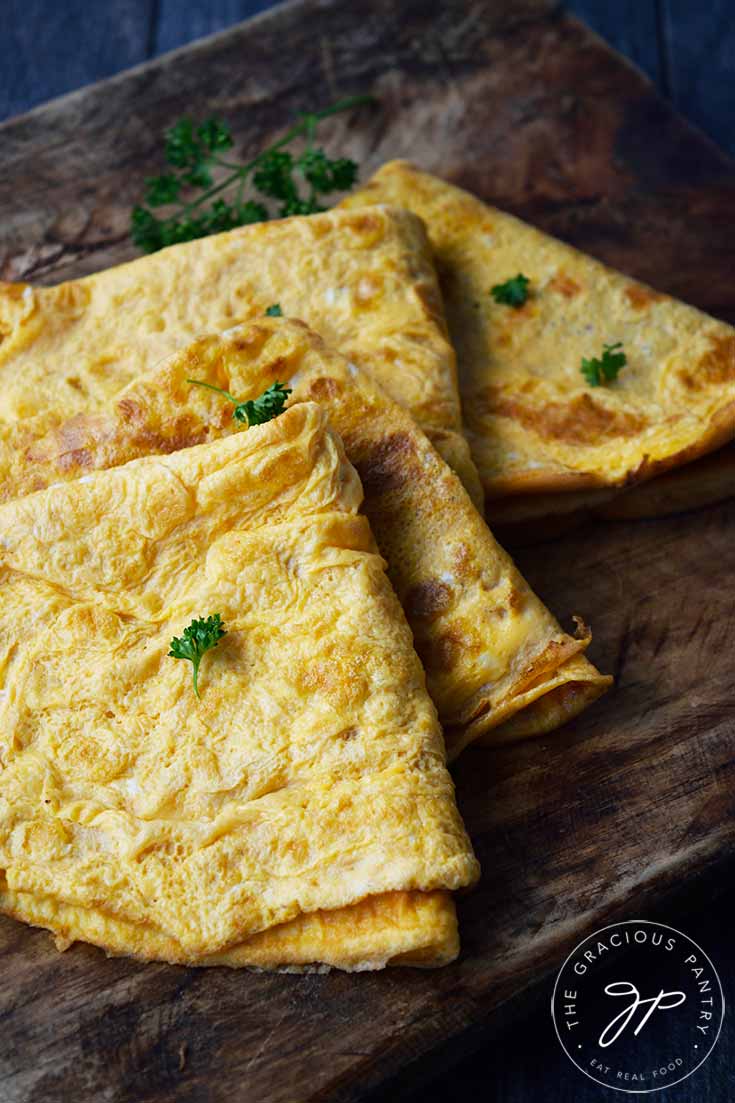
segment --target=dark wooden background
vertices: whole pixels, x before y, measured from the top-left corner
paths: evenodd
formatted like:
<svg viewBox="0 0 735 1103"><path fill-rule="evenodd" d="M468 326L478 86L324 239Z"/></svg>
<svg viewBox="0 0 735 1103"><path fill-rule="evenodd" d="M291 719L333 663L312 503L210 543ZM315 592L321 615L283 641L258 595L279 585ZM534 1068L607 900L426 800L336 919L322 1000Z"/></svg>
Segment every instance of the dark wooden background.
<svg viewBox="0 0 735 1103"><path fill-rule="evenodd" d="M271 0L35 0L0 0L0 119L17 114L52 97L100 79L198 38L221 30L272 6ZM735 153L735 9L731 0L572 0L566 5L616 48L644 70L676 107L731 153Z"/></svg>
<svg viewBox="0 0 735 1103"><path fill-rule="evenodd" d="M207 34L220 30L271 6L267 0L63 0L0 0L0 119L28 109L52 97L104 77ZM641 67L678 109L731 153L735 155L735 10L731 0L578 0L568 5L614 46ZM461 1092L472 1092L478 1099L506 1103L592 1103L622 1098L585 1080L569 1066L554 1036L547 1005L551 981L538 992L539 1007L518 1007L515 1020L499 1036L483 1042L480 1053L448 1073L441 1073L442 1054L427 1071L429 1082L419 1096L429 1103L447 1103ZM726 884L710 882L687 887L658 914L663 921L683 929L709 952L719 970L728 998L735 990L735 948L732 944L735 891ZM735 1098L735 1043L732 1029L725 1029L717 1050L696 1076L674 1089L659 1094L668 1103L731 1103ZM414 1098L395 1085L395 1098ZM415 1069L409 1079L415 1093Z"/></svg>

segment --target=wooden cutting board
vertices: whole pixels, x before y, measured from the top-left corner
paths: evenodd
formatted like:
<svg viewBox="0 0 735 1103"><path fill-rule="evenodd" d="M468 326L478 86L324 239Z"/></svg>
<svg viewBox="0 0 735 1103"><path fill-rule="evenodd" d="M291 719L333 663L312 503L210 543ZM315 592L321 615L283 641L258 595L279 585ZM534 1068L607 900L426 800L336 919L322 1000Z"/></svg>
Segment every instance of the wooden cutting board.
<svg viewBox="0 0 735 1103"><path fill-rule="evenodd" d="M59 956L46 934L0 920L0 1093L4 1102L102 1100L106 1103L359 1100L412 1062L417 1071L440 1043L448 1056L480 1038L502 1004L558 966L576 940L614 916L636 917L684 878L731 857L735 842L735 742L731 696L735 634L735 504L655 522L596 525L518 555L522 570L566 625L580 612L594 627L593 659L618 682L613 693L554 738L491 752L467 751L456 770L460 802L485 872L481 886L459 904L464 953L459 963L438 972L393 971L372 975L275 976L138 965L80 946ZM351 93L373 91L380 105L329 125L330 147L357 158L367 174L391 156L409 157L626 270L729 320L735 320L735 167L710 144L671 112L643 77L573 19L540 0L449 0L439 5L388 0L298 0L264 17L37 110L0 128L0 276L54 282L132 257L127 222L145 176L160 170L161 132L185 111L229 119L244 148L254 153L298 113Z"/></svg>

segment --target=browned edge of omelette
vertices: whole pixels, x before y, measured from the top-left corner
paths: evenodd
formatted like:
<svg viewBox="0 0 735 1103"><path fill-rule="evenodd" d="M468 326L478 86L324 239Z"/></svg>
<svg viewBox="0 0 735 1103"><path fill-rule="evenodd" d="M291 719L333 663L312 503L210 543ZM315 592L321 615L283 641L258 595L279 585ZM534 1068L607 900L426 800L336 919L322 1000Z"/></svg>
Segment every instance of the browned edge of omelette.
<svg viewBox="0 0 735 1103"><path fill-rule="evenodd" d="M735 446L731 444L704 456L683 467L666 472L654 480L635 485L622 491L612 489L583 491L564 494L523 495L488 503L487 513L494 530L500 533L503 540L512 545L548 539L572 530L590 518L601 518L613 521L635 521L668 516L722 503L735 495Z"/></svg>

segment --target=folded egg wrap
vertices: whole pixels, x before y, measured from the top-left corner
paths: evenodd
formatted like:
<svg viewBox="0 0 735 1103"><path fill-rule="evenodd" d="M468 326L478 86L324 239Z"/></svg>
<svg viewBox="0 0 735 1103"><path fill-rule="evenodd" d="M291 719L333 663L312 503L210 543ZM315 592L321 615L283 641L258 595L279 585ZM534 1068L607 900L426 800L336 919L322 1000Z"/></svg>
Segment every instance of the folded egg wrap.
<svg viewBox="0 0 735 1103"><path fill-rule="evenodd" d="M286 315L300 317L380 383L396 401L410 411L466 485L475 502L481 502L481 488L462 430L454 351L447 338L440 293L423 224L410 212L384 210L338 211L256 224L166 249L138 260L50 288L0 282L0 421L26 419L42 413L59 420L103 404L139 374L201 334L224 330L233 323L260 316L277 303Z"/></svg>
<svg viewBox="0 0 735 1103"><path fill-rule="evenodd" d="M425 221L433 246L452 340L455 345L466 435L485 491L489 521L507 523L598 505L611 516L618 512L609 502L621 489L645 482L715 451L735 437L735 329L624 275L452 185L401 161L383 166L369 183L343 202L348 209L388 203L411 210ZM640 516L713 499L735 489L731 461L715 459L657 492L632 491L621 500L620 516ZM628 362L613 382L592 388L581 372L582 359L600 358L605 344L621 343ZM519 308L494 301L490 290L521 273L530 280L528 300ZM568 493L583 494L575 504Z"/></svg>
<svg viewBox="0 0 735 1103"><path fill-rule="evenodd" d="M459 481L409 415L360 369L332 350L300 321L263 317L222 334L202 338L132 382L98 412L78 415L48 430L44 417L0 426L0 494L17 497L56 482L77 478L94 469L113 467L141 455L170 452L244 430L233 418L233 405L215 391L188 383L192 377L243 399L255 398L278 380L294 389L289 404L315 400L325 408L363 482L367 515L410 626L444 730L450 759L473 740L502 741L547 732L577 714L610 684L584 656L590 633L582 628L576 639L563 631L496 542Z"/></svg>
<svg viewBox="0 0 735 1103"><path fill-rule="evenodd" d="M304 401L264 426L167 456L148 457L5 503L0 508L0 671L0 909L55 932L61 942L83 938L114 952L172 961L297 967L320 963L350 968L375 968L390 962L440 964L457 954L457 937L451 891L471 884L479 872L456 807L440 729L409 631L360 508L360 481L319 406ZM199 701L193 693L190 664L167 656L170 641L195 617L220 612L228 634L201 661Z"/></svg>

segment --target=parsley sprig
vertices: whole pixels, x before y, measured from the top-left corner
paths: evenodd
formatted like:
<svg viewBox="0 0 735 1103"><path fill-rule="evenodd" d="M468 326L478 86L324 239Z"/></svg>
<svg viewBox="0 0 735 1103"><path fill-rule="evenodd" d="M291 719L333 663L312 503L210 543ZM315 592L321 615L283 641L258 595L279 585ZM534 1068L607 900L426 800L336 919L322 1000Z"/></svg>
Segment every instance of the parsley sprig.
<svg viewBox="0 0 735 1103"><path fill-rule="evenodd" d="M518 275L492 287L490 292L495 302L518 308L524 305L528 297L529 278L519 273Z"/></svg>
<svg viewBox="0 0 735 1103"><path fill-rule="evenodd" d="M267 308L264 312L265 316L272 317L283 317L283 312L280 303L274 303Z"/></svg>
<svg viewBox="0 0 735 1103"><path fill-rule="evenodd" d="M622 350L622 341L612 344L603 344L603 355L599 358L581 359L581 372L590 386L595 387L616 380L620 371L627 363L626 354Z"/></svg>
<svg viewBox="0 0 735 1103"><path fill-rule="evenodd" d="M186 382L215 391L234 404L233 419L250 426L263 424L278 416L284 410L286 402L293 390L277 381L268 388L264 393L254 400L241 400L236 398L227 391L214 385L201 380L187 379Z"/></svg>
<svg viewBox="0 0 735 1103"><path fill-rule="evenodd" d="M227 633L222 623L221 614L217 613L206 618L194 618L184 630L182 637L173 637L170 643L170 650L167 656L192 662L193 668L193 685L196 696L200 697L198 686L198 673L202 657L209 650L216 646L221 638Z"/></svg>
<svg viewBox="0 0 735 1103"><path fill-rule="evenodd" d="M229 125L212 117L197 125L189 118L181 118L165 135L165 157L172 171L146 180L144 203L133 208L131 220L131 238L144 251L150 253L170 245L272 218L321 211L320 197L331 193L351 189L357 178L357 164L346 158L329 159L323 149L314 145L315 132L321 120L373 101L371 96L354 96L343 99L320 111L302 115L283 137L249 161L237 165L222 155L234 145ZM297 155L284 148L300 137L306 137L306 148ZM159 218L153 209L175 204L175 210ZM225 169L225 175L215 181L214 169ZM257 194L246 197L246 188L250 188Z"/></svg>

